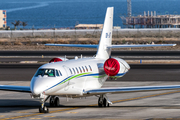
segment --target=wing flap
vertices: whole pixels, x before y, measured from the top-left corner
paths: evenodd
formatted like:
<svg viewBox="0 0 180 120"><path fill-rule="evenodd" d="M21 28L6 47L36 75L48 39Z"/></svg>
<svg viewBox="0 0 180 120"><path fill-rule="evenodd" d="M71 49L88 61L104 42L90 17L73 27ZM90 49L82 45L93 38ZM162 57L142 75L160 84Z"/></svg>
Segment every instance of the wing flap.
<svg viewBox="0 0 180 120"><path fill-rule="evenodd" d="M28 86L19 86L5 85L0 85L0 90L11 91L22 92L26 92L31 93L30 87Z"/></svg>
<svg viewBox="0 0 180 120"><path fill-rule="evenodd" d="M122 87L112 88L108 88L92 89L93 90L84 91L84 94L94 95L101 94L112 93L110 94L120 93L135 92L139 92L154 91L169 90L180 89L180 85L169 85L167 86L148 86L132 87Z"/></svg>

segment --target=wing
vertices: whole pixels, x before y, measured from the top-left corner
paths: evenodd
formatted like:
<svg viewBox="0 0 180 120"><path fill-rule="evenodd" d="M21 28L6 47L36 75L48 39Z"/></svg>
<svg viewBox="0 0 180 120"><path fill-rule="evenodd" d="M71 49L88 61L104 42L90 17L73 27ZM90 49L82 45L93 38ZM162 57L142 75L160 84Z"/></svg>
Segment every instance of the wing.
<svg viewBox="0 0 180 120"><path fill-rule="evenodd" d="M31 93L30 87L28 86L19 86L5 85L0 85L0 90L11 91L22 92L26 92Z"/></svg>
<svg viewBox="0 0 180 120"><path fill-rule="evenodd" d="M94 95L103 94L112 93L110 94L120 93L135 92L139 92L154 91L169 90L180 89L180 85L169 85L167 86L147 86L131 87L124 87L110 88L106 88L94 89L86 91L84 91L84 94Z"/></svg>

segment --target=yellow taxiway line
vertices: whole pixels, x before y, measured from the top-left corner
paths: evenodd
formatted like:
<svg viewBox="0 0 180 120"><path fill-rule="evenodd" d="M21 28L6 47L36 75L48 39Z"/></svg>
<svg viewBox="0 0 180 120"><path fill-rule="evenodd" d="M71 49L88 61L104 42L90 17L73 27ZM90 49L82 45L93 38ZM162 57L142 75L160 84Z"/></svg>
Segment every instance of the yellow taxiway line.
<svg viewBox="0 0 180 120"><path fill-rule="evenodd" d="M145 96L132 98L120 100L114 101L111 102L113 103L117 103L122 102L135 100L147 98L159 96L164 95L176 93L179 93L180 91L171 91L173 92L168 92L156 94ZM36 114L31 114L27 115L17 116L13 117L5 118L0 119L0 120L4 120L17 119L29 117L40 115L44 114L48 114L46 113L34 113ZM48 113L54 113L67 111L72 110L74 110L82 107L74 107L65 109L51 111ZM91 106L97 106L97 104L92 104L94 105L88 105Z"/></svg>

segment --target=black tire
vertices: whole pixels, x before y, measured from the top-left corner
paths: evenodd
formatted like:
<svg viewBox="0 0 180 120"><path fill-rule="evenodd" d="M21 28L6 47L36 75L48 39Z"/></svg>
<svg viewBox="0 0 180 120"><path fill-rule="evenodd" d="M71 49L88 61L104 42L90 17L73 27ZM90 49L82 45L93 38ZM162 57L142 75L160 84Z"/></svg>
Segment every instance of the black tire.
<svg viewBox="0 0 180 120"><path fill-rule="evenodd" d="M57 96L54 101L54 106L57 106L55 107L59 106L60 102L59 98Z"/></svg>
<svg viewBox="0 0 180 120"><path fill-rule="evenodd" d="M103 105L100 101L101 98L99 98L98 101L98 106L100 107L104 106Z"/></svg>
<svg viewBox="0 0 180 120"><path fill-rule="evenodd" d="M39 113L49 113L49 109L45 106L43 107L45 108L39 107Z"/></svg>
<svg viewBox="0 0 180 120"><path fill-rule="evenodd" d="M103 102L103 107L107 107L108 105L107 101L104 97Z"/></svg>
<svg viewBox="0 0 180 120"><path fill-rule="evenodd" d="M41 107L39 107L39 113L43 113L43 108Z"/></svg>
<svg viewBox="0 0 180 120"><path fill-rule="evenodd" d="M54 97L50 97L49 105L52 107L53 105L54 107L54 99L53 101Z"/></svg>
<svg viewBox="0 0 180 120"><path fill-rule="evenodd" d="M44 108L44 113L49 113L49 109L45 106L44 106L43 110Z"/></svg>

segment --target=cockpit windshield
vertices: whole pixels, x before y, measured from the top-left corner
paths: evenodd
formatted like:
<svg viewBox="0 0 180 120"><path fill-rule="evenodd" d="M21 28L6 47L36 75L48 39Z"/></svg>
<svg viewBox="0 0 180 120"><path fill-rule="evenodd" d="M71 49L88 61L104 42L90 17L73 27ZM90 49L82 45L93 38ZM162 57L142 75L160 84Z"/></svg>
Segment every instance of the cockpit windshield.
<svg viewBox="0 0 180 120"><path fill-rule="evenodd" d="M42 76L46 75L50 77L55 77L55 70L53 69L39 69L36 74L35 76L37 77L37 76L41 75Z"/></svg>

